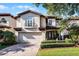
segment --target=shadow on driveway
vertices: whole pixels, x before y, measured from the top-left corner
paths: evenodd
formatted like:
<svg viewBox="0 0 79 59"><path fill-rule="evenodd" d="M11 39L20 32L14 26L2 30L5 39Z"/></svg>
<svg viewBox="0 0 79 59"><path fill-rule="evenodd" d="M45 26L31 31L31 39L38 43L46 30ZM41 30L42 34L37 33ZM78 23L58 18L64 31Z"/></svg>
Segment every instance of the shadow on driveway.
<svg viewBox="0 0 79 59"><path fill-rule="evenodd" d="M1 50L0 51L0 55L4 55L10 52L13 54L14 54L20 51L24 52L26 50L24 49L32 46L34 46L34 44L29 45L25 44L16 44L18 45L14 45Z"/></svg>

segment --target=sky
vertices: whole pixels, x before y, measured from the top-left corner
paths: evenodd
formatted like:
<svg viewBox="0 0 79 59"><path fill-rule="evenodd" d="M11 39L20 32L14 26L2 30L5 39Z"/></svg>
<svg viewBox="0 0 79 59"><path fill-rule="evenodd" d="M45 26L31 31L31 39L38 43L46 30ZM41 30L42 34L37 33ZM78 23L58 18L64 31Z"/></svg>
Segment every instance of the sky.
<svg viewBox="0 0 79 59"><path fill-rule="evenodd" d="M40 5L41 6L37 7L32 3L0 3L0 13L9 13L13 15L14 16L18 15L17 14L22 12L28 10L36 11L40 13L45 14L47 13L47 10Z"/></svg>

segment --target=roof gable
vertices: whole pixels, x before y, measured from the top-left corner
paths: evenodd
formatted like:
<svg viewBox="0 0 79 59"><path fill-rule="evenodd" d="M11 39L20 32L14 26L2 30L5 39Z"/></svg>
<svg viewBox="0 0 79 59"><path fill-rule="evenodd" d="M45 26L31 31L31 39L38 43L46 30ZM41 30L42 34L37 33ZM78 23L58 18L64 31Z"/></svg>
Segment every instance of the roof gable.
<svg viewBox="0 0 79 59"><path fill-rule="evenodd" d="M17 15L19 16L29 13L37 14L38 15L46 17L40 13L36 12L37 11L28 10L23 12L22 12Z"/></svg>

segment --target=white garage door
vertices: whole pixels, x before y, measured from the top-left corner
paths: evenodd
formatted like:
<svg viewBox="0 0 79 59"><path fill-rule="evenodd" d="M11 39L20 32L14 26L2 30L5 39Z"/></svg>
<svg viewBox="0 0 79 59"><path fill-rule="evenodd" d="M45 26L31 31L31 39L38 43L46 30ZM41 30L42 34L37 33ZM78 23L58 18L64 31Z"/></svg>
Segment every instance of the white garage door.
<svg viewBox="0 0 79 59"><path fill-rule="evenodd" d="M42 33L41 32L37 33L27 33L19 32L18 35L18 41L21 42L28 42L34 44L32 43L36 43L41 42L42 37Z"/></svg>

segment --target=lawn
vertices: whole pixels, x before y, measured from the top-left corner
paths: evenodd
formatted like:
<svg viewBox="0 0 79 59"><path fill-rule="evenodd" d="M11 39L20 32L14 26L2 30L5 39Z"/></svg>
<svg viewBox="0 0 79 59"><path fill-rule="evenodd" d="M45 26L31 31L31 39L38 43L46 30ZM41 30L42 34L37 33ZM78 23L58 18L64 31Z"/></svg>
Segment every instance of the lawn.
<svg viewBox="0 0 79 59"><path fill-rule="evenodd" d="M37 56L79 56L79 48L77 47L70 47L68 48L52 48L44 49L40 49L37 54Z"/></svg>

